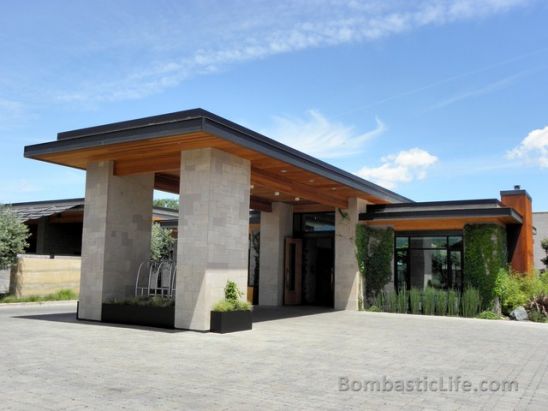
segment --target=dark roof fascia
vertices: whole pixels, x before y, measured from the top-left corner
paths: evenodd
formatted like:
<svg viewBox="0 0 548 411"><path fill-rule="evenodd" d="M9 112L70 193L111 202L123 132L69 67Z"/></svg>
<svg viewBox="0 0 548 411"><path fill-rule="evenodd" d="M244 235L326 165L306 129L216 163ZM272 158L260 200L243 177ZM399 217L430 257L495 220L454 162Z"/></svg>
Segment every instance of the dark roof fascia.
<svg viewBox="0 0 548 411"><path fill-rule="evenodd" d="M442 210L408 211L402 212L379 213L371 212L361 213L358 220L363 221L400 220L415 220L424 219L447 218L463 218L486 217L511 217L518 223L522 223L524 218L512 208L477 208L478 209Z"/></svg>
<svg viewBox="0 0 548 411"><path fill-rule="evenodd" d="M24 206L45 205L49 205L69 203L80 203L84 204L85 200L84 198L74 198L70 199L50 200L44 200L29 202L11 203L5 205L14 207L15 206Z"/></svg>
<svg viewBox="0 0 548 411"><path fill-rule="evenodd" d="M388 210L396 208L409 208L432 207L436 206L443 207L452 207L475 205L479 205L492 204L495 206L505 207L499 200L494 198L492 199L483 199L461 200L441 201L419 202L404 203L386 204L368 205L367 207L368 213L369 211L378 212L384 210Z"/></svg>
<svg viewBox="0 0 548 411"><path fill-rule="evenodd" d="M77 130L59 133L57 141L33 145L25 147L24 156L30 158L40 155L133 141L162 137L202 130L218 136L224 139L320 175L358 190L366 192L385 201L398 202L408 202L412 200L356 176L308 155L293 149L267 137L202 109L193 109L174 113Z"/></svg>

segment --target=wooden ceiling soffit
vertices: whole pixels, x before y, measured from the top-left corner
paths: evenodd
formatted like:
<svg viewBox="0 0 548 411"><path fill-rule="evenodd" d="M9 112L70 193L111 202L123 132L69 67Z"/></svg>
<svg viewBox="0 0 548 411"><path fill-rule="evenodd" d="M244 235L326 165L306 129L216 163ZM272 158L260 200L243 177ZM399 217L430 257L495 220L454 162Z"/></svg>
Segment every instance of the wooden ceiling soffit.
<svg viewBox="0 0 548 411"><path fill-rule="evenodd" d="M343 199L321 192L314 188L298 182L292 181L284 177L252 167L251 174L251 180L252 184L257 184L271 188L282 192L289 193L294 196L313 201L322 204L340 208L347 208L347 201Z"/></svg>

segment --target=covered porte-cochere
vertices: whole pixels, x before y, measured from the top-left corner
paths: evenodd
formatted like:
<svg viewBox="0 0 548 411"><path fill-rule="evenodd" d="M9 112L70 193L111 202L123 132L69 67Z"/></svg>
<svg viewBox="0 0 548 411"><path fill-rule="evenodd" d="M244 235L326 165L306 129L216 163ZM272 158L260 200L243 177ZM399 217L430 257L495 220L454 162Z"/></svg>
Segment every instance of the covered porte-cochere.
<svg viewBox="0 0 548 411"><path fill-rule="evenodd" d="M249 209L260 211L260 267L258 305L299 304L302 299L302 269L298 269L302 252L302 238L294 238L295 228L314 226L314 220L307 220L307 215L317 216L327 212L334 217L334 233L331 247L315 238L308 242L333 253L324 260L333 265L328 301L337 309L357 309L359 273L355 257L354 234L359 215L367 205L411 201L406 198L201 109L196 109L158 116L59 133L56 141L25 147L26 157L86 170L85 208L82 253L81 291L78 318L101 321L103 302L116 298L122 299L132 295L140 263L148 258L150 248L153 189L180 194L180 206L174 290L175 303L174 326L181 329L209 330L211 306L221 298L227 280L235 281L242 291L247 288L249 247Z"/></svg>

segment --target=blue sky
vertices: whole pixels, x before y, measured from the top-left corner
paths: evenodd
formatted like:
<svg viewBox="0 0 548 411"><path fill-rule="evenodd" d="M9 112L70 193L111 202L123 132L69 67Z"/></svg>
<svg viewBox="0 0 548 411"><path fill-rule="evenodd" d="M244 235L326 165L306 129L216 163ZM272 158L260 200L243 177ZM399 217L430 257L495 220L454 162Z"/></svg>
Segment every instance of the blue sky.
<svg viewBox="0 0 548 411"><path fill-rule="evenodd" d="M548 3L538 0L310 1L152 1L71 1L1 2L0 7L0 132L2 156L0 163L0 203L84 196L84 172L22 158L25 145L53 140L60 131L198 107L205 108L419 201L498 197L499 191L520 183L533 197L535 211L548 210Z"/></svg>

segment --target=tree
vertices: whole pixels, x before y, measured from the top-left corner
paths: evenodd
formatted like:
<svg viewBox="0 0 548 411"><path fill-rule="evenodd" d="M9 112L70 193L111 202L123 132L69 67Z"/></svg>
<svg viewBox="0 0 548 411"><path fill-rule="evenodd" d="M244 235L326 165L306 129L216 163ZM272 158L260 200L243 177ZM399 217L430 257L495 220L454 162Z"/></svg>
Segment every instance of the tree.
<svg viewBox="0 0 548 411"><path fill-rule="evenodd" d="M161 207L174 209L178 210L179 208L179 200L177 199L171 199L168 198L164 199L154 199L153 202L153 206L156 207Z"/></svg>
<svg viewBox="0 0 548 411"><path fill-rule="evenodd" d="M12 210L6 206L0 205L0 269L8 268L17 261L17 255L23 253L28 244L26 240L29 236L28 227L22 222L21 222Z"/></svg>
<svg viewBox="0 0 548 411"><path fill-rule="evenodd" d="M151 234L151 260L158 261L172 258L172 253L174 245L176 240L172 237L172 233L169 229L161 227L158 223L153 223Z"/></svg>
<svg viewBox="0 0 548 411"><path fill-rule="evenodd" d="M540 260L544 263L548 270L548 238L544 238L541 243L541 247L542 247L546 254L546 257Z"/></svg>

